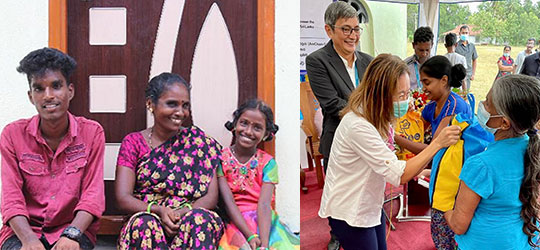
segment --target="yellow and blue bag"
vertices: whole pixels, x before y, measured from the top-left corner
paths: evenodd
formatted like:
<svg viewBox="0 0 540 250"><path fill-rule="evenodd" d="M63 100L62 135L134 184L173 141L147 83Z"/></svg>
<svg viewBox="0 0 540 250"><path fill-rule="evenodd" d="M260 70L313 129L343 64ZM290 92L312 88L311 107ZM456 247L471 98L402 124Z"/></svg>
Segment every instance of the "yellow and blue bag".
<svg viewBox="0 0 540 250"><path fill-rule="evenodd" d="M416 111L409 110L403 117L397 119L395 126L395 133L406 138L411 141L423 143L424 139L424 125L420 112ZM398 159L403 160L407 160L415 156L413 153L401 147L396 153Z"/></svg>
<svg viewBox="0 0 540 250"><path fill-rule="evenodd" d="M459 113L450 121L451 125L456 125L460 126L462 131L461 136L458 142L450 147L439 150L433 159L432 166L429 189L429 195L431 207L440 211L445 212L454 208L455 201L460 183L459 176L464 162L471 156L484 151L488 144L494 141L494 136L482 128L475 117ZM468 94L469 103L473 110L470 114L474 114L474 96Z"/></svg>

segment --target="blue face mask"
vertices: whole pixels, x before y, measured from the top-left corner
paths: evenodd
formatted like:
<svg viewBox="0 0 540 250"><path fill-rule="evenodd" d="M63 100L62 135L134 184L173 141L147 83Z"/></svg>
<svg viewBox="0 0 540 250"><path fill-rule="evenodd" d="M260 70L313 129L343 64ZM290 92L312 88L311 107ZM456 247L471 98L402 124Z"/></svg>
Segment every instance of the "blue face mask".
<svg viewBox="0 0 540 250"><path fill-rule="evenodd" d="M508 53L503 53L503 56L508 57L511 55Z"/></svg>
<svg viewBox="0 0 540 250"><path fill-rule="evenodd" d="M490 118L501 117L503 117L503 115L492 115L485 109L483 101L478 104L478 109L477 113L478 121L482 128L483 128L488 132L493 134L497 133L495 132L501 127L497 128L492 128L488 126L487 127L487 122L488 122Z"/></svg>
<svg viewBox="0 0 540 250"><path fill-rule="evenodd" d="M394 115L396 118L400 118L404 116L407 112L408 111L410 98L407 99L407 100L396 102L395 101L393 106L394 110Z"/></svg>
<svg viewBox="0 0 540 250"><path fill-rule="evenodd" d="M469 37L470 36L463 34L465 35L461 35L460 38L462 41L467 41Z"/></svg>

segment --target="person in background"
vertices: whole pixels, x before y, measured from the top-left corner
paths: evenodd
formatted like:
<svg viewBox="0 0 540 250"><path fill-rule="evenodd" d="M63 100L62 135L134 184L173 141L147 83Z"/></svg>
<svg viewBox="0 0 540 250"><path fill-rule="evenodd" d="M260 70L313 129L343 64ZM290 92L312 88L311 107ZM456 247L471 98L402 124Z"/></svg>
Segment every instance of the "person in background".
<svg viewBox="0 0 540 250"><path fill-rule="evenodd" d="M467 69L467 65L466 58L463 56L455 52L455 50L457 46L457 35L453 33L449 32L445 37L445 46L447 50L447 54L444 55L450 62L452 66L459 64L463 65L465 69ZM462 84L462 90L465 91L466 87Z"/></svg>
<svg viewBox="0 0 540 250"><path fill-rule="evenodd" d="M75 59L60 51L52 48L43 48L31 52L20 61L17 71L26 74L29 86L28 97L36 109L38 114L28 119L22 119L8 124L1 133L0 142L2 187L1 213L4 225L0 231L0 241L1 249L93 249L96 241L96 236L99 226L98 222L105 208L104 182L103 177L105 138L103 127L97 122L70 114L68 109L75 92L74 84L68 81L76 66Z"/></svg>
<svg viewBox="0 0 540 250"><path fill-rule="evenodd" d="M540 50L537 49L537 52L531 55L526 57L524 60L520 73L521 74L532 76L538 78L536 79L540 79ZM539 45L540 47L540 42Z"/></svg>
<svg viewBox="0 0 540 250"><path fill-rule="evenodd" d="M467 159L462 169L459 177L461 181L454 208L445 213L445 217L452 230L457 234L455 238L460 250L481 249L511 249L528 250L536 244L538 229L539 186L540 164L540 146L539 137L534 126L540 119L540 81L530 76L516 75L508 75L495 81L484 102L479 103L478 112L478 122L489 132L493 133L496 140L487 146L486 150Z"/></svg>
<svg viewBox="0 0 540 250"><path fill-rule="evenodd" d="M459 33L460 37L460 41L459 41L455 51L466 58L467 66L466 68L467 72L467 76L465 81L466 85L466 90L469 91L471 86L471 81L473 81L475 77L477 62L478 54L476 48L474 44L469 42L470 28L466 25L461 25Z"/></svg>
<svg viewBox="0 0 540 250"><path fill-rule="evenodd" d="M419 154L407 161L398 160L396 154L390 150L386 142L392 124L402 107L408 108L410 85L407 66L399 57L388 54L381 54L374 59L367 69L360 87L353 92L346 107L342 112L343 118L337 129L329 161L329 165L318 214L323 218L329 218L330 225L345 250L386 250L385 223L382 208L384 201L384 190L387 182L395 186L406 183L420 172L440 149L456 143L459 138L460 130L459 126L449 126L442 129L437 137Z"/></svg>
<svg viewBox="0 0 540 250"><path fill-rule="evenodd" d="M448 33L445 37L445 46L447 50L447 52L444 56L449 60L452 66L459 64L463 65L464 68L467 69L467 65L466 58L463 56L455 52L457 45L458 40L457 39L457 35L453 33Z"/></svg>
<svg viewBox="0 0 540 250"><path fill-rule="evenodd" d="M414 33L413 42L412 44L415 54L409 57L404 60L408 67L410 77L410 81L411 90L422 89L422 84L420 80L420 74L419 70L421 66L426 60L430 58L431 50L433 46L433 38L434 36L431 28L426 26L418 28Z"/></svg>
<svg viewBox="0 0 540 250"><path fill-rule="evenodd" d="M496 80L506 75L513 74L515 71L515 65L514 60L510 57L511 47L507 45L503 47L503 55L498 59L497 63L499 70L495 80Z"/></svg>
<svg viewBox="0 0 540 250"><path fill-rule="evenodd" d="M325 30L330 40L324 47L308 55L306 59L306 68L313 93L318 100L322 109L323 117L323 130L320 139L320 144L319 151L324 157L324 168L326 172L328 161L335 131L341 119L339 113L346 105L350 94L354 89L358 87L361 80L367 67L373 58L367 54L356 50L359 42L362 31L359 22L357 11L348 3L341 1L337 1L330 4L325 11ZM339 243L331 232L331 239L328 245L329 250L339 250Z"/></svg>
<svg viewBox="0 0 540 250"><path fill-rule="evenodd" d="M516 63L516 73L520 73L523 65L524 59L528 56L532 55L534 53L533 49L535 45L536 41L535 38L529 38L527 41L526 45L526 49L522 51L517 55L515 63Z"/></svg>

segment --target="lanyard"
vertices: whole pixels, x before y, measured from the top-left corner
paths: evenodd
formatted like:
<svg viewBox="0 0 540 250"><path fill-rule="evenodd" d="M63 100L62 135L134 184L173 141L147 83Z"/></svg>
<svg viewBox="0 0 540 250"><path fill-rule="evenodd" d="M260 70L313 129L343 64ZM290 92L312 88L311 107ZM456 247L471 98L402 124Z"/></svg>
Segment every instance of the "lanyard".
<svg viewBox="0 0 540 250"><path fill-rule="evenodd" d="M417 87L418 89L422 89L423 86L420 80L419 72L418 68L418 64L416 62L412 62L414 63L416 78L417 83Z"/></svg>
<svg viewBox="0 0 540 250"><path fill-rule="evenodd" d="M357 70L355 63L353 63L353 66L355 70L355 87L358 87L359 83L358 71Z"/></svg>

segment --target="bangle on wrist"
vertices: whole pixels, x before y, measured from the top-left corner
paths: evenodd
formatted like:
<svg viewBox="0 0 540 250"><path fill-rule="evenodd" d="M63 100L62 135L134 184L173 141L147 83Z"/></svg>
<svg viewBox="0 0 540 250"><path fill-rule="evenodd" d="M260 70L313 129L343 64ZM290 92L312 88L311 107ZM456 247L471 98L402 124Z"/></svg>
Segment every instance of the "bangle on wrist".
<svg viewBox="0 0 540 250"><path fill-rule="evenodd" d="M250 242L252 239L257 238L260 236L258 234L254 234L252 235L249 237L248 236L247 242Z"/></svg>
<svg viewBox="0 0 540 250"><path fill-rule="evenodd" d="M185 203L179 207L181 208L179 209L186 207L190 210L192 210L192 205L186 202L187 203Z"/></svg>
<svg viewBox="0 0 540 250"><path fill-rule="evenodd" d="M157 205L157 202L155 201L153 201L149 203L147 207L147 213L151 213L151 209L152 205Z"/></svg>

